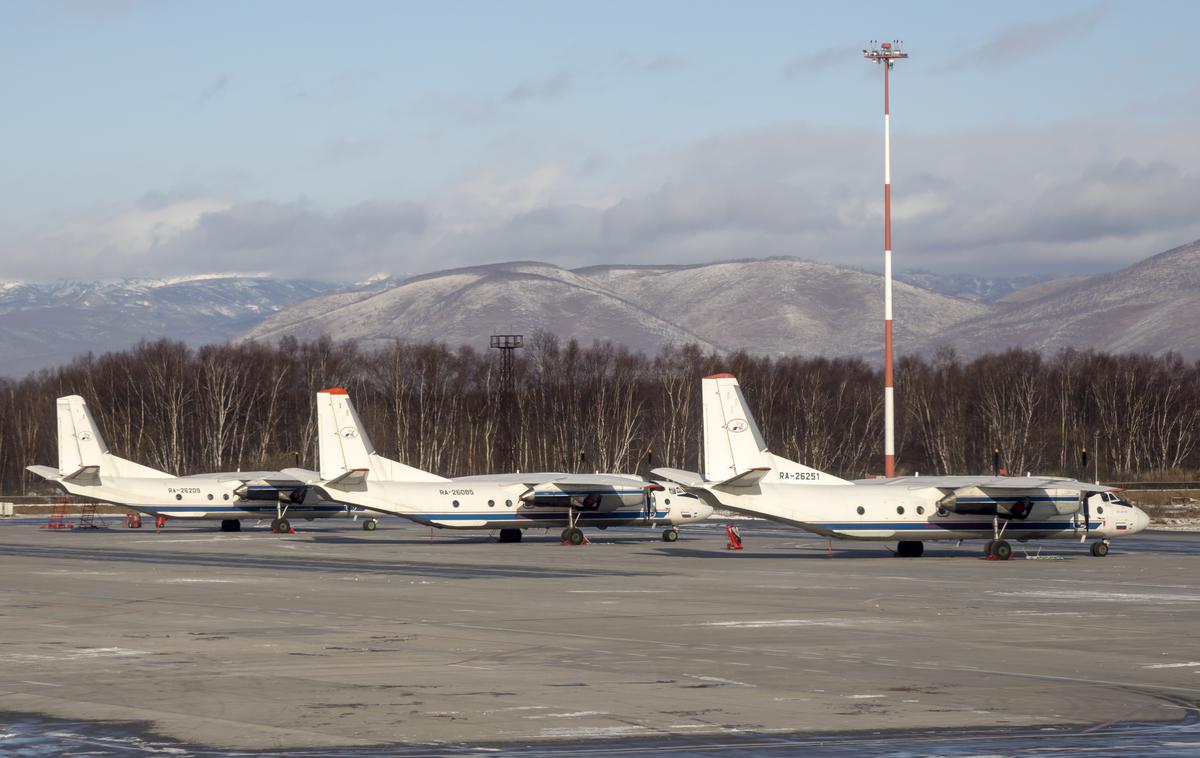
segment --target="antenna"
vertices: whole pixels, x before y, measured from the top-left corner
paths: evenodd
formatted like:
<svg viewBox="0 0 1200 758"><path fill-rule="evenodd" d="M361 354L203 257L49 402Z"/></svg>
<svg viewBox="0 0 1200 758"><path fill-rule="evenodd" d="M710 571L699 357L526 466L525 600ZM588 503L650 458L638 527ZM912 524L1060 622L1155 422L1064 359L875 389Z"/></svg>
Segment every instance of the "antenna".
<svg viewBox="0 0 1200 758"><path fill-rule="evenodd" d="M490 348L500 350L499 398L503 413L498 414L499 424L495 442L507 460L499 461L502 471L513 471L517 468L516 451L516 437L514 425L511 419L516 397L515 390L514 350L523 347L523 334L495 334L490 336Z"/></svg>
<svg viewBox="0 0 1200 758"><path fill-rule="evenodd" d="M909 55L901 51L901 43L898 39L891 42L879 42L872 40L870 49L863 49L863 58L882 64L884 75L884 251L885 302L884 315L885 355L884 378L885 416L885 477L895 477L894 445L893 327L892 308L891 184L890 179L890 71L897 60L907 59Z"/></svg>

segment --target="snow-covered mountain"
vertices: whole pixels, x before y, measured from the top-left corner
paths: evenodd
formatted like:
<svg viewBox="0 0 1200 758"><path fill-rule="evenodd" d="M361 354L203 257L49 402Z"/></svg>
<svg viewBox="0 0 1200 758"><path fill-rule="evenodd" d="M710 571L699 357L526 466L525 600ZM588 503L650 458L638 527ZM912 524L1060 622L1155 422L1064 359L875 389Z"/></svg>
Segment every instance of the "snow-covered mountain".
<svg viewBox="0 0 1200 758"><path fill-rule="evenodd" d="M37 369L65 363L89 351L97 354L131 346L143 339L171 338L194 346L227 341L276 312L296 302L331 291L335 285L313 282L224 275L210 275L161 280L128 280L101 282L0 283L0 375L20 376Z"/></svg>
<svg viewBox="0 0 1200 758"><path fill-rule="evenodd" d="M1014 293L1049 280L1049 277L1026 276L1004 277L986 277L967 274L943 274L921 269L907 269L896 273L895 278L909 284L936 292L966 299L984 302L996 302Z"/></svg>
<svg viewBox="0 0 1200 758"><path fill-rule="evenodd" d="M1116 272L1079 279L1058 280L1029 288L1033 297L1021 297L1023 290L996 303L992 313L964 321L918 346L926 350L936 344L950 344L967 357L1015 346L1050 353L1069 347L1112 352L1165 353L1173 350L1190 359L1200 358L1200 332L1194 327L1200 319L1200 240L1159 254Z"/></svg>
<svg viewBox="0 0 1200 758"><path fill-rule="evenodd" d="M853 269L794 259L767 259L688 266L605 266L568 270L550 264L517 262L445 271L414 278L378 292L335 293L297 304L267 319L244 334L242 338L271 340L286 336L310 338L323 334L377 346L397 338L486 346L489 333L546 331L586 344L602 339L651 353L668 344L696 343L707 349L730 350L743 349L762 354L821 354L833 356L872 354L878 350L882 313L880 276ZM897 339L926 340L955 324L988 313L987 306L897 282L895 293Z"/></svg>
<svg viewBox="0 0 1200 758"><path fill-rule="evenodd" d="M602 339L651 353L666 345L694 344L720 351L744 349L754 353L878 357L881 349L882 283L877 273L782 257L686 266L600 266L571 270L544 263L516 262L450 270L409 278L381 277L351 285L217 275L169 280L129 280L114 282L0 283L0 375L14 376L65 362L80 354L126 348L143 339L172 338L195 346L237 338L271 340L290 335L309 339L324 334L373 346L400 339L486 346L488 334L542 330L586 344ZM1190 326L1200 320L1200 240L1110 274L1040 281L1013 291L1012 280L921 281L963 294L959 297L901 281L895 284L896 345L899 354L927 354L948 345L966 357L1017 346L1051 353L1065 347L1122 352L1178 352L1190 359L1200 358L1200 333Z"/></svg>

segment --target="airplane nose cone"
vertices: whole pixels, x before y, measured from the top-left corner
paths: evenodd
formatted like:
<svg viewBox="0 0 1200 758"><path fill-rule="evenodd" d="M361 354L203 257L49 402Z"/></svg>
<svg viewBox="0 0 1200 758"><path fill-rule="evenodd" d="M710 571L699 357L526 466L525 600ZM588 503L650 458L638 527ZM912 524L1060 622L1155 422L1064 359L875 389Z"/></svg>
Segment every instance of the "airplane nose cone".
<svg viewBox="0 0 1200 758"><path fill-rule="evenodd" d="M1133 521L1134 531L1139 532L1149 527L1150 521L1148 514L1140 508L1134 508L1135 512Z"/></svg>

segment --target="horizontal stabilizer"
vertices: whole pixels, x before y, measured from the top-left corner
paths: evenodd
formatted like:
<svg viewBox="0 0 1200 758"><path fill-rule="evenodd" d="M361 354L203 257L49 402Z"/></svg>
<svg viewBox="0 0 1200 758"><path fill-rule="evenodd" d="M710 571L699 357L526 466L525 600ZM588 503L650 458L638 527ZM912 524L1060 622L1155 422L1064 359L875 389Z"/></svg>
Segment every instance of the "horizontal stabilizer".
<svg viewBox="0 0 1200 758"><path fill-rule="evenodd" d="M702 487L706 484L699 473L683 470L671 468L654 468L651 473L654 475L684 487Z"/></svg>
<svg viewBox="0 0 1200 758"><path fill-rule="evenodd" d="M769 466L750 469L730 478L710 486L717 488L746 488L756 486L766 475L771 470Z"/></svg>
<svg viewBox="0 0 1200 758"><path fill-rule="evenodd" d="M32 473L44 479L52 481L57 481L61 479L60 471L56 468L39 465L30 465L25 468Z"/></svg>
<svg viewBox="0 0 1200 758"><path fill-rule="evenodd" d="M329 481L325 482L323 486L332 489L347 491L364 489L369 471L369 469L352 469L337 477Z"/></svg>
<svg viewBox="0 0 1200 758"><path fill-rule="evenodd" d="M68 475L63 477L63 481L81 485L94 486L100 485L99 466L91 465L81 467Z"/></svg>

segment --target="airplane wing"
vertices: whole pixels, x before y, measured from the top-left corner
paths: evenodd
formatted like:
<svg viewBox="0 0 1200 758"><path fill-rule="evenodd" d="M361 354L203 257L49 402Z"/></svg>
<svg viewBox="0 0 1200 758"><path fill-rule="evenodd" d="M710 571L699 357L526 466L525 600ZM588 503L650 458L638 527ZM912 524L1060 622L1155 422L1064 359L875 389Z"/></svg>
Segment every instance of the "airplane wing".
<svg viewBox="0 0 1200 758"><path fill-rule="evenodd" d="M533 505L552 505L593 510L601 508L606 502L610 505L615 501L626 506L640 506L645 502L646 492L664 489L661 484L647 481L639 477L608 474L562 474L549 479L541 479L536 475L526 475L522 482L529 489L519 497L523 502Z"/></svg>
<svg viewBox="0 0 1200 758"><path fill-rule="evenodd" d="M982 475L980 476L906 476L902 477L854 480L853 484L863 486L886 486L911 488L932 487L955 490L967 487L976 487L981 489L1014 490L1043 489L1061 489L1091 492L1119 491L1119 488L1062 477L1027 477Z"/></svg>

